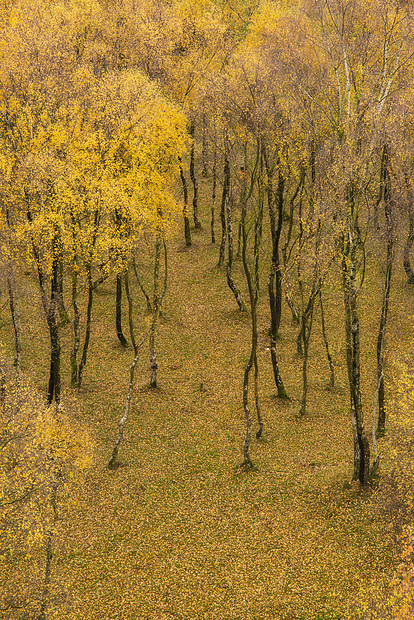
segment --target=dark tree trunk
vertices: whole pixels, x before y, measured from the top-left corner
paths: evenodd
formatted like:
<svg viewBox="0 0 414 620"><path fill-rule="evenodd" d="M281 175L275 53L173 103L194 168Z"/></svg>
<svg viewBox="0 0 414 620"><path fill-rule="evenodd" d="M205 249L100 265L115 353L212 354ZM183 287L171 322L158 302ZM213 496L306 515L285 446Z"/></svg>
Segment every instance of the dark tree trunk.
<svg viewBox="0 0 414 620"><path fill-rule="evenodd" d="M232 220L232 197L230 191L226 197L227 230L228 248L227 273L227 282L229 287L233 293L237 302L239 309L244 312L246 310L242 296L240 292L236 286L232 275L233 253L233 243Z"/></svg>
<svg viewBox="0 0 414 620"><path fill-rule="evenodd" d="M269 300L271 309L271 330L275 338L277 338L281 320L282 300L282 277L279 253L279 245L283 221L284 193L285 179L283 174L279 167L278 186L276 195L277 217L275 213L273 197L272 176L267 165L268 185L268 203L270 222L272 241L272 254L270 271L268 285Z"/></svg>
<svg viewBox="0 0 414 620"><path fill-rule="evenodd" d="M306 179L306 170L303 168L301 172L298 184L290 200L289 217L289 224L284 245L281 249L285 271L285 297L291 312L293 322L299 325L300 321L298 312L290 295L286 268L290 259L290 255L294 244L288 249L291 242L294 220L294 210L297 197L300 196L299 201L299 211L301 214L305 177Z"/></svg>
<svg viewBox="0 0 414 620"><path fill-rule="evenodd" d="M201 229L201 224L199 220L198 209L198 181L195 174L195 142L194 138L195 134L195 125L193 121L190 126L190 133L192 140L191 144L190 157L190 178L192 182L193 186L193 215L195 228L196 230Z"/></svg>
<svg viewBox="0 0 414 620"><path fill-rule="evenodd" d="M119 274L117 274L116 279L116 331L118 339L122 347L127 348L128 343L123 333L122 324L122 276Z"/></svg>
<svg viewBox="0 0 414 620"><path fill-rule="evenodd" d="M344 298L346 338L347 361L351 406L352 425L354 434L354 477L359 479L361 486L365 486L369 482L370 460L370 449L364 426L363 411L360 387L360 340L359 317L357 302L356 272L357 268L356 255L358 242L354 225L351 221L348 232L348 239L344 246L342 263ZM351 206L351 217L353 216Z"/></svg>
<svg viewBox="0 0 414 620"><path fill-rule="evenodd" d="M14 364L19 382L21 378L22 344L22 338L20 316L19 299L18 301L16 281L11 260L8 269L7 283L8 285L9 301L14 331L15 349L15 357Z"/></svg>
<svg viewBox="0 0 414 620"><path fill-rule="evenodd" d="M303 382L302 401L299 416L303 417L306 413L308 384L307 375L307 369L309 353L309 346L313 321L314 305L315 298L319 291L319 287L317 287L317 275L315 272L314 276L314 280L311 292L309 296L308 302L306 307L302 313L301 322L301 334L303 346L303 355L302 376Z"/></svg>
<svg viewBox="0 0 414 620"><path fill-rule="evenodd" d="M80 313L77 301L78 290L77 288L78 280L76 262L75 260L75 266L72 277L72 304L74 313L73 326L74 337L73 348L71 352L71 387L77 387L78 381L78 366L77 359L80 343Z"/></svg>
<svg viewBox="0 0 414 620"><path fill-rule="evenodd" d="M47 315L47 322L49 330L51 354L50 357L50 364L49 381L47 397L47 401L50 405L54 400L58 405L60 402L61 382L60 369L60 355L61 351L60 342L59 329L60 325L57 319L58 307L57 296L58 298L58 259L55 253L52 268L51 291L51 297ZM56 253L56 246L53 251Z"/></svg>
<svg viewBox="0 0 414 620"><path fill-rule="evenodd" d="M81 360L79 365L77 381L77 387L81 386L83 375L83 371L86 365L87 360L87 356L90 340L92 320L93 292L94 289L92 279L91 267L90 263L87 267L88 300L86 317L85 336L83 347Z"/></svg>
<svg viewBox="0 0 414 620"><path fill-rule="evenodd" d="M259 257L262 232L263 210L263 190L261 186L261 169L259 175L259 184L258 211L255 218L254 229L254 245L253 262L254 270L252 275L248 264L247 255L246 206L246 200L242 205L242 260L249 292L249 296L251 312L251 347L250 356L245 368L243 384L243 406L245 414L246 430L245 439L243 445L244 465L245 469L249 469L253 466L250 456L250 448L252 428L252 419L249 404L249 382L250 372L254 364L255 367L255 402L259 426L257 437L260 438L263 431L263 422L260 413L257 382L258 378L257 353L258 332L257 325L257 306L259 287ZM261 162L262 155L259 148L256 155Z"/></svg>
<svg viewBox="0 0 414 620"><path fill-rule="evenodd" d="M409 216L409 231L407 239L404 247L403 256L403 266L407 277L407 281L409 285L414 285L414 273L411 266L410 257L411 250L414 242L414 214L412 210L412 206L410 202L409 207L408 218Z"/></svg>
<svg viewBox="0 0 414 620"><path fill-rule="evenodd" d="M270 270L268 284L268 290L271 320L270 321L270 345L272 365L275 382L277 389L278 397L285 399L287 395L281 376L277 357L276 344L281 319L282 297L282 278L279 251L279 246L281 233L283 222L283 212L285 179L282 172L279 167L278 182L278 186L276 196L277 218L274 206L273 183L273 176L266 155L265 149L263 149L263 153L266 166L267 176L267 196L272 242L272 253Z"/></svg>
<svg viewBox="0 0 414 620"><path fill-rule="evenodd" d="M213 159L212 178L213 178L212 185L212 192L211 213L211 240L212 244L215 244L215 205L216 197L217 175L217 147L215 142L214 149Z"/></svg>
<svg viewBox="0 0 414 620"><path fill-rule="evenodd" d="M383 191L387 248L386 268L384 282L381 314L377 342L377 386L378 408L378 414L377 435L383 435L385 431L386 414L385 407L384 372L385 358L385 340L389 303L394 252L394 239L392 205L391 188L389 170L389 150L386 144L383 150L383 172L384 178Z"/></svg>
<svg viewBox="0 0 414 620"><path fill-rule="evenodd" d="M92 268L93 250L95 246L98 230L100 218L99 212L95 210L94 219L94 231L90 250L86 259L85 263L88 298L86 316L85 334L80 364L78 366L77 356L79 351L81 338L80 323L80 318L81 314L79 309L77 295L78 278L77 274L78 264L78 255L75 256L75 263L72 278L72 302L74 313L73 330L74 328L74 339L73 348L71 354L71 386L79 388L81 387L84 369L86 365L91 333L93 298L93 292L108 276L102 276L95 282L92 281ZM73 217L74 225L75 221Z"/></svg>
<svg viewBox="0 0 414 620"><path fill-rule="evenodd" d="M327 355L328 362L330 370L330 384L333 388L335 384L335 372L332 357L330 352L327 334L325 321L325 317L323 304L322 297L322 291L320 291L319 294L320 301L321 317L322 333Z"/></svg>
<svg viewBox="0 0 414 620"><path fill-rule="evenodd" d="M186 246L189 247L192 245L190 226L188 215L188 191L187 182L181 165L180 168L180 176L183 188L183 202L184 200L183 208L184 230L185 240Z"/></svg>
<svg viewBox="0 0 414 620"><path fill-rule="evenodd" d="M230 166L228 148L228 140L226 135L224 142L224 158L223 189L222 196L220 213L221 229L222 233L219 254L218 266L220 267L224 264L226 240L227 233L226 226L226 204L229 197L230 187Z"/></svg>
<svg viewBox="0 0 414 620"><path fill-rule="evenodd" d="M149 337L150 361L151 370L150 385L151 388L157 388L157 375L158 367L155 346L155 341L156 329L159 316L160 303L159 294L159 280L160 260L162 240L160 233L158 232L156 237L155 248L154 270L153 281L154 286L153 293L153 304L152 302L153 313L151 327Z"/></svg>
<svg viewBox="0 0 414 620"><path fill-rule="evenodd" d="M207 129L207 117L204 111L202 117L202 176L207 179L208 173L208 152Z"/></svg>

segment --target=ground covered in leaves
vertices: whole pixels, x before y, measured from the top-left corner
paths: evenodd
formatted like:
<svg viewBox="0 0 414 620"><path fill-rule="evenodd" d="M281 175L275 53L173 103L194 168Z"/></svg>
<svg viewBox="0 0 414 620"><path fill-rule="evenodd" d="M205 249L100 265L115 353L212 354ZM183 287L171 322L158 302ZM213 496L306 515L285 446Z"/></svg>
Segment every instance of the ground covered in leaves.
<svg viewBox="0 0 414 620"><path fill-rule="evenodd" d="M278 347L281 369L290 400L281 403L275 396L268 339L268 313L264 270L260 310L260 394L265 427L263 439L252 443L253 470L247 473L240 469L244 431L242 400L243 367L249 352L250 326L248 313L240 313L225 282L225 272L217 268L217 247L211 245L207 229L201 230L188 250L178 238L170 245L170 278L158 336L159 390L148 390L149 364L146 346L142 352L131 413L119 455L121 466L112 472L106 468L125 403L132 349L123 350L117 343L114 324L114 282L108 281L97 290L91 347L81 392L66 391L64 402L79 401L79 424L88 429L95 445L95 463L71 501L61 502L54 551L48 617L64 620L271 620L322 620L357 617L357 609L365 604L373 609L372 592L386 592L399 556L398 536L402 526L401 508L392 501L391 463L384 443L378 483L364 493L352 482L352 436L349 416L342 311L335 278L326 286L326 321L336 369L336 387L330 389L328 367L317 313L310 353L308 415L298 420L301 393L301 359L295 354L296 329L285 307ZM375 343L380 303L371 303L381 270L371 269L360 304L362 311L362 361L367 429L370 425L375 371ZM47 373L47 339L39 339L40 308L33 275L28 274L24 287L25 369L34 375L34 381L44 392ZM413 330L408 309L413 297L399 271L394 285L389 338L388 386L395 381L394 361L410 361L405 351ZM20 558L6 568L7 579L31 579L37 570L42 575L42 555L37 561ZM67 361L71 326L63 331L63 351ZM146 329L145 304L141 301L138 331ZM235 276L242 285L241 263L235 262ZM24 610L15 610L8 618L24 618ZM64 368L65 386L69 383L69 368ZM396 407L390 400L390 416Z"/></svg>

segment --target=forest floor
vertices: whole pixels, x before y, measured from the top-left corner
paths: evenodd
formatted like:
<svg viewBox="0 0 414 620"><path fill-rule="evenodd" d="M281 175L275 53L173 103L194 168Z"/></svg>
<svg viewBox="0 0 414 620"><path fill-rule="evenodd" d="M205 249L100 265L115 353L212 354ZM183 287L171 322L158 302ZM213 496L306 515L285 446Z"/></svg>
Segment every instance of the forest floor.
<svg viewBox="0 0 414 620"><path fill-rule="evenodd" d="M114 281L108 280L96 292L91 347L80 393L67 389L62 402L79 402L76 424L87 428L95 444L95 462L73 500L59 506L59 531L55 544L52 572L52 598L48 617L64 620L322 620L359 617L356 610L362 600L373 610L370 591L386 591L399 555L398 537L402 524L398 506L392 502L390 464L384 444L379 478L375 486L362 492L352 480L353 455L345 360L343 311L335 277L325 286L326 320L336 373L336 387L329 387L329 372L317 309L310 348L308 412L302 420L297 417L301 396L301 358L296 355L296 329L284 304L278 350L280 367L290 400L276 399L268 340L269 315L264 270L259 313L260 398L265 427L262 440L252 442L251 455L255 468L247 473L240 468L245 425L242 403L243 372L250 345L250 315L239 311L226 282L225 270L217 269L218 247L211 244L206 223L201 232L193 233L193 246L185 249L179 229L169 251L169 283L157 339L160 389L150 390L147 345L143 347L136 378L136 389L119 456L123 466L109 472L107 466L125 404L132 349L123 350L117 341L114 324ZM380 263L373 251L360 303L362 318L362 374L367 429L370 433L375 377L375 345L379 319ZM24 367L44 393L47 374L47 340L33 273L21 289L24 341ZM388 345L387 386L396 381L394 361L412 362L412 295L398 266L393 287ZM64 386L69 386L69 353L72 334L70 325L63 330ZM139 306L138 334L146 329L145 305L135 290ZM236 261L234 274L245 295L241 263ZM389 400L390 417L395 405Z"/></svg>

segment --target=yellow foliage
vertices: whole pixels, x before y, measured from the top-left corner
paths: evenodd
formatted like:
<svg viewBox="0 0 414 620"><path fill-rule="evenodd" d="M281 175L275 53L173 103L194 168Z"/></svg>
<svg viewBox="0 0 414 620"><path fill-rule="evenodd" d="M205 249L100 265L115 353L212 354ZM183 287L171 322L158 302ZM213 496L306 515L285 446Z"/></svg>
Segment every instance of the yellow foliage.
<svg viewBox="0 0 414 620"><path fill-rule="evenodd" d="M81 481L86 471L92 465L93 447L89 434L73 420L74 411L68 412L46 407L40 397L29 384L19 385L9 379L5 386L5 393L0 411L0 508L2 528L2 542L1 555L12 556L15 550L25 549L30 554L32 549L43 543L46 533L53 529L54 519L54 500L57 506L63 501L76 501L75 488ZM53 493L58 494L52 502Z"/></svg>

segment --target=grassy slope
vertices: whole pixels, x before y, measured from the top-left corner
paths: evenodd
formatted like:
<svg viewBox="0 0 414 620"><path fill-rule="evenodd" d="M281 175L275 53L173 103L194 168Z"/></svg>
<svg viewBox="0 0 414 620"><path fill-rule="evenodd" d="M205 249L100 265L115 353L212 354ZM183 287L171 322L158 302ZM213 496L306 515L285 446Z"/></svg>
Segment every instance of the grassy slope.
<svg viewBox="0 0 414 620"><path fill-rule="evenodd" d="M244 422L241 403L243 366L249 350L249 316L238 313L223 273L215 268L218 250L210 245L207 228L194 236L194 247L184 251L180 240L171 244L169 287L158 342L160 391L144 389L149 377L146 347L137 374L137 388L119 457L126 466L109 473L106 467L124 405L129 362L133 354L118 347L113 325L113 283L105 283L96 296L95 321L88 364L79 397L83 410L82 422L88 425L97 443L96 465L71 506L61 509L61 529L57 543L53 576L56 593L53 617L70 620L133 620L171 619L240 620L342 618L356 600L362 584L388 576L395 559L393 514L385 509L386 493L382 484L377 491L361 494L356 485L348 485L352 469L352 451L344 354L341 296L330 287L326 316L337 373L337 388L327 389L329 374L317 317L311 348L308 417L296 420L301 392L301 360L295 357L295 328L291 325L286 306L279 343L280 365L291 400L284 404L275 399L267 337L268 320L267 301L264 293L260 313L261 402L265 424L264 441L252 444L252 457L257 469L246 475L236 468L241 461ZM374 266L361 301L364 341L363 360L367 410L371 408L378 307L372 305L373 291L378 289L378 269ZM43 388L47 369L32 312L27 300L36 298L35 288L25 301L26 365ZM399 356L397 343L412 336L411 323L404 310L411 298L398 272L393 296L394 325L389 338ZM69 355L70 328L66 328L64 355ZM136 292L144 321L144 305ZM241 283L240 264L234 270ZM32 288L28 277L25 292Z"/></svg>

